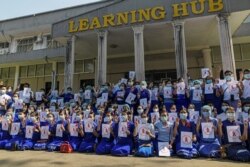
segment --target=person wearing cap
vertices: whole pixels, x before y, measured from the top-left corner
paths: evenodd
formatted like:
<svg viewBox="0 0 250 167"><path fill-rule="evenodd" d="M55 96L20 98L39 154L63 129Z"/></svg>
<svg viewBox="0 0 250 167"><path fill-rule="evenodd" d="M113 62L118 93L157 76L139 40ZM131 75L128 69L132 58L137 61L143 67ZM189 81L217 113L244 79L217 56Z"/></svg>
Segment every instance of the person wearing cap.
<svg viewBox="0 0 250 167"><path fill-rule="evenodd" d="M245 143L247 141L248 137L248 130L249 126L247 121L245 121L243 125L241 122L236 121L235 112L234 107L230 107L226 109L227 120L223 121L222 122L220 118L218 121L218 133L220 138L222 138L222 142L223 148L226 148L226 157L229 159L239 161L243 161L245 162L250 161L250 153L247 149Z"/></svg>
<svg viewBox="0 0 250 167"><path fill-rule="evenodd" d="M190 97L189 97L191 102L195 107L195 111L199 111L199 113L203 104L204 94L203 96L203 91L201 87L201 82L199 80L195 80L193 83L194 87L194 89L190 90Z"/></svg>
<svg viewBox="0 0 250 167"><path fill-rule="evenodd" d="M220 144L218 138L218 133L217 129L218 129L217 121L211 117L211 114L212 110L210 106L206 105L202 107L201 113L202 117L198 119L196 126L197 140L198 138L199 144L198 148L199 154L202 157L218 158L220 156L219 152L220 148Z"/></svg>
<svg viewBox="0 0 250 167"><path fill-rule="evenodd" d="M250 102L250 71L249 69L245 69L247 70L244 70L244 74L240 73L240 82L242 89L242 94L241 98L242 102Z"/></svg>
<svg viewBox="0 0 250 167"><path fill-rule="evenodd" d="M225 71L224 75L225 77L226 82L222 85L220 89L220 93L221 93L223 97L223 101L229 103L230 106L234 107L235 111L237 109L238 101L240 100L240 96L242 91L240 84L236 81L234 79L232 76L233 73L230 71Z"/></svg>

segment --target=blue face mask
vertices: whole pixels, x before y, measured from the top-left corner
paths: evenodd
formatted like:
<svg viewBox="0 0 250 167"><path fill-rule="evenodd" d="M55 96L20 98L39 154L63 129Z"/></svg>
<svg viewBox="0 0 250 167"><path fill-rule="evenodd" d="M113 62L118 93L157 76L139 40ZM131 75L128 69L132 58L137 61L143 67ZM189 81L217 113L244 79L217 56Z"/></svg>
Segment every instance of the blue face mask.
<svg viewBox="0 0 250 167"><path fill-rule="evenodd" d="M203 117L206 118L210 117L211 113L210 115L210 112L202 112Z"/></svg>
<svg viewBox="0 0 250 167"><path fill-rule="evenodd" d="M225 79L227 81L231 81L232 77L231 79L231 76L226 76Z"/></svg>
<svg viewBox="0 0 250 167"><path fill-rule="evenodd" d="M185 113L180 113L180 119L185 120L187 119L187 114Z"/></svg>

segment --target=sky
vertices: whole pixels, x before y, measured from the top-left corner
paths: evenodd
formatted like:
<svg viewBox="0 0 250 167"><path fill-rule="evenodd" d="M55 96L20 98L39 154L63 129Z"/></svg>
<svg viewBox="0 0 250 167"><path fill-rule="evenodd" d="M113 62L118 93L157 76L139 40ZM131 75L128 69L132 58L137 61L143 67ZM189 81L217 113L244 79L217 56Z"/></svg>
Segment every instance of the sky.
<svg viewBox="0 0 250 167"><path fill-rule="evenodd" d="M0 20L3 20L18 17L44 12L62 8L69 7L94 2L101 1L99 0L2 0L1 4L0 15Z"/></svg>

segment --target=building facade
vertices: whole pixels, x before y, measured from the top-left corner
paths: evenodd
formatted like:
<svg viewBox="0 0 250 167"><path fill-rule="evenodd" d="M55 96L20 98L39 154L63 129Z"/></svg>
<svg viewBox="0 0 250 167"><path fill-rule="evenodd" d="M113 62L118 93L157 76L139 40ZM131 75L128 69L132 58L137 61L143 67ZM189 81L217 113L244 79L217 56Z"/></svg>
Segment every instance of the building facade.
<svg viewBox="0 0 250 167"><path fill-rule="evenodd" d="M238 70L249 68L250 58L250 5L249 0L197 0L108 0L89 4L42 13L34 15L0 21L0 79L7 85L15 87L26 82L30 83L32 90L56 88L60 90L71 85L75 91L85 84L101 85L107 81L116 83L120 78L127 77L129 71L136 71L136 80L143 80L159 82L167 78L175 79L179 77L201 78L201 68L209 68L215 77L220 70L232 70L236 75Z"/></svg>

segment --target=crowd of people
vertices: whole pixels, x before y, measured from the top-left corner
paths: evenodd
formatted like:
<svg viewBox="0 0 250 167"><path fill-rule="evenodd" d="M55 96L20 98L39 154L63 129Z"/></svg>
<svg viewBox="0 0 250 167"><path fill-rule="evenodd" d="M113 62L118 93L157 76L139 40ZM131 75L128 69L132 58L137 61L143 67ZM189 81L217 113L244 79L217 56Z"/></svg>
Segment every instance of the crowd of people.
<svg viewBox="0 0 250 167"><path fill-rule="evenodd" d="M223 158L246 162L250 160L250 71L246 70L240 76L239 81L235 80L231 71L225 71L223 80L208 76L202 80L196 80L186 83L181 77L175 82L168 80L158 84L144 81L139 82L129 79L122 79L116 84L107 83L97 88L88 85L73 93L70 87L61 93L56 90L51 90L47 95L43 88L36 92L32 91L29 84L25 83L23 87L13 90L2 83L0 87L0 149L13 150L39 150L58 151L62 143L69 142L75 152L95 153L100 155L109 154L116 156L124 156L133 155L142 157L161 156L176 156L189 159L198 157Z"/></svg>

